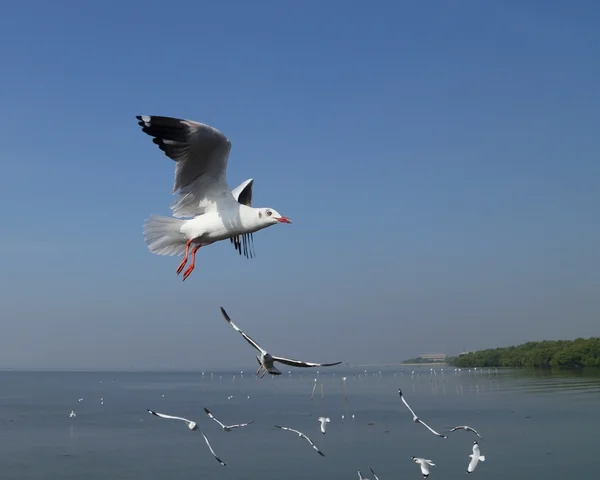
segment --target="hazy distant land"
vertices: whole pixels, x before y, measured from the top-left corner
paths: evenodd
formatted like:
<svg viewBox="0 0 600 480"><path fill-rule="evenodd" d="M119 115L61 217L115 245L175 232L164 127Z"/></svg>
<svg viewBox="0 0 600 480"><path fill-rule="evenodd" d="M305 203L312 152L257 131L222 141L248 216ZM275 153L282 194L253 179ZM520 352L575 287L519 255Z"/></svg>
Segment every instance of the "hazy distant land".
<svg viewBox="0 0 600 480"><path fill-rule="evenodd" d="M482 350L469 353L447 359L450 365L463 368L468 367L552 367L567 368L600 367L600 336L570 340L529 342L515 346Z"/></svg>

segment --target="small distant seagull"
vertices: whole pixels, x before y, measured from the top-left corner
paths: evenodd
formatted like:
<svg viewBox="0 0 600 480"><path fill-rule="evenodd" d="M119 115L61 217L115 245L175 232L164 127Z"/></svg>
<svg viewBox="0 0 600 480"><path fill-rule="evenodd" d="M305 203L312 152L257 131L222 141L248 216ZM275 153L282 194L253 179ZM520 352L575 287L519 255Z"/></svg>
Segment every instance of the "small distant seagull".
<svg viewBox="0 0 600 480"><path fill-rule="evenodd" d="M229 432L233 429L237 428L244 427L253 423L254 423L254 421L246 422L248 423L230 425L226 425L221 422L206 408L204 408L204 410L209 417L210 418L220 425L223 430L227 432Z"/></svg>
<svg viewBox="0 0 600 480"><path fill-rule="evenodd" d="M221 460L215 453L208 439L204 433L199 428L196 422L190 420L182 417L173 416L156 412L149 409L147 409L148 413L155 416L166 419L171 419L183 421L187 424L189 429L193 431L197 431L201 433L211 453L214 457L221 465L226 466L226 463Z"/></svg>
<svg viewBox="0 0 600 480"><path fill-rule="evenodd" d="M359 480L370 480L369 478L363 477L361 471L359 470L358 472ZM369 467L374 479L375 480L379 480L377 476L371 467Z"/></svg>
<svg viewBox="0 0 600 480"><path fill-rule="evenodd" d="M466 431L470 431L474 433L481 439L483 439L482 438L478 432L470 426L465 425L463 426L457 426L448 431L451 432L453 432L461 429Z"/></svg>
<svg viewBox="0 0 600 480"><path fill-rule="evenodd" d="M447 436L439 433L431 428L426 423L419 419L419 418L408 404L404 398L404 397L400 388L398 391L401 399L402 401L409 410L413 415L413 420L415 423L419 423L423 425L424 426L435 435L442 438L447 438Z"/></svg>
<svg viewBox="0 0 600 480"><path fill-rule="evenodd" d="M324 434L326 433L327 423L331 422L329 417L319 417L318 420L320 423L320 429L323 435Z"/></svg>
<svg viewBox="0 0 600 480"><path fill-rule="evenodd" d="M76 417L76 414L74 410L72 410L69 416L71 418Z"/></svg>
<svg viewBox="0 0 600 480"><path fill-rule="evenodd" d="M427 479L430 473L430 466L435 468L435 465L431 460L412 456L411 458L416 464L420 464L421 472L423 476L423 478Z"/></svg>
<svg viewBox="0 0 600 480"><path fill-rule="evenodd" d="M275 427L280 429L285 430L296 433L296 434L302 438L306 439L308 442L317 453L322 456L325 456L313 441L307 436L303 433L297 430L287 427L283 426L275 425Z"/></svg>
<svg viewBox="0 0 600 480"><path fill-rule="evenodd" d="M479 446L477 441L475 441L472 448L473 453L469 455L471 459L469 464L467 468L467 475L473 472L480 461L485 463L485 455L481 455Z"/></svg>
<svg viewBox="0 0 600 480"><path fill-rule="evenodd" d="M260 352L260 355L256 357L259 364L259 368L256 373L257 376L263 368L265 370L261 376L261 379L267 373L274 375L280 375L281 371L274 366L274 362L279 362L289 366L306 368L334 366L342 363L343 362L327 363L313 363L273 356L265 350L261 348L258 344L234 324L223 307L220 307L222 314L227 322L231 325L233 329L240 333L246 341L258 351Z"/></svg>

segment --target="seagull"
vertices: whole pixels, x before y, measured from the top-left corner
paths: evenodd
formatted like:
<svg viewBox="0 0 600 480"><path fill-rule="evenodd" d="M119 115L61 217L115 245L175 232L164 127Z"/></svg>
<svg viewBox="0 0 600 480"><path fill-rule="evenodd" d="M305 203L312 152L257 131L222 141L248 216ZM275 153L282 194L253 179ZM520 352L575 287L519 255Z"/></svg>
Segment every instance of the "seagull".
<svg viewBox="0 0 600 480"><path fill-rule="evenodd" d="M76 417L76 414L74 410L73 409L69 415L70 418Z"/></svg>
<svg viewBox="0 0 600 480"><path fill-rule="evenodd" d="M325 456L313 441L307 436L303 433L297 430L287 427L283 426L275 425L276 428L296 433L300 437L306 439L308 442L316 452L320 455L324 457Z"/></svg>
<svg viewBox="0 0 600 480"><path fill-rule="evenodd" d="M358 472L359 480L370 480L367 478L362 476L362 474L360 470ZM379 480L377 476L371 467L369 467L371 472L373 475L374 480Z"/></svg>
<svg viewBox="0 0 600 480"><path fill-rule="evenodd" d="M256 357L260 366L255 374L257 375L264 369L261 379L267 372L272 375L280 375L281 371L274 366L274 362L279 362L289 366L309 368L312 367L321 367L334 366L342 363L343 362L327 363L313 363L273 356L265 350L261 348L258 344L235 325L232 321L223 307L220 307L222 314L227 322L231 325L233 329L240 333L246 341L258 351L260 352L260 355Z"/></svg>
<svg viewBox="0 0 600 480"><path fill-rule="evenodd" d="M428 478L430 471L430 466L435 468L435 465L431 460L412 456L411 458L416 464L420 464L421 472L423 476L424 479Z"/></svg>
<svg viewBox="0 0 600 480"><path fill-rule="evenodd" d="M479 446L477 441L474 442L472 449L472 454L468 455L471 459L468 465L467 470L467 474L472 473L475 469L479 461L485 462L485 455L481 455Z"/></svg>
<svg viewBox="0 0 600 480"><path fill-rule="evenodd" d="M326 433L327 423L331 422L329 417L318 417L318 421L320 422L320 429L323 435L324 434Z"/></svg>
<svg viewBox="0 0 600 480"><path fill-rule="evenodd" d="M402 401L409 410L413 415L413 420L415 423L419 423L423 425L424 426L435 435L442 438L447 438L447 436L439 433L434 430L421 420L418 417L406 401L403 396L401 389L398 390L401 399Z"/></svg>
<svg viewBox="0 0 600 480"><path fill-rule="evenodd" d="M226 425L221 422L206 408L204 408L204 410L209 417L210 418L220 425L223 430L227 432L229 432L233 429L246 426L251 424L255 422L254 421L246 422L248 423L230 425Z"/></svg>
<svg viewBox="0 0 600 480"><path fill-rule="evenodd" d="M176 162L173 193L178 193L178 199L170 206L174 217L152 216L144 222L144 235L146 244L151 252L158 255L185 255L177 270L178 275L186 266L191 249L191 263L184 273L183 281L194 271L196 253L199 248L221 240L229 239L239 253L247 258L253 258L253 232L280 223L292 223L289 219L271 208L255 208L251 206L253 179L246 180L233 190L229 188L226 179L226 172L231 143L225 135L216 129L195 121L169 117L140 115L136 117L143 132L152 137L155 144L170 158Z"/></svg>
<svg viewBox="0 0 600 480"><path fill-rule="evenodd" d="M451 432L453 432L461 429L466 431L470 431L474 433L481 439L483 439L482 438L478 432L470 426L465 425L463 426L457 426L448 431Z"/></svg>
<svg viewBox="0 0 600 480"><path fill-rule="evenodd" d="M223 466L227 466L215 453L208 439L202 430L200 430L196 422L190 420L182 417L173 416L156 412L149 409L147 409L148 413L155 416L166 419L171 419L183 421L187 424L189 429L193 431L197 431L201 433L211 453L218 462Z"/></svg>

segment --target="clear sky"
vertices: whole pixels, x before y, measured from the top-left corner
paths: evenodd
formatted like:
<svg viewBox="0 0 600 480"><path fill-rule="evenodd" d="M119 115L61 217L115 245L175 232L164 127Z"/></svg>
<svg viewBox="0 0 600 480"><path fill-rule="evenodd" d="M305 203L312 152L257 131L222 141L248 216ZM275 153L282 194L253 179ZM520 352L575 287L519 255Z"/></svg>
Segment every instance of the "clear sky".
<svg viewBox="0 0 600 480"><path fill-rule="evenodd" d="M223 304L237 324L273 352L307 360L359 363L392 363L423 353L452 353L534 340L599 335L600 319L600 3L532 0L435 2L248 1L24 1L3 4L0 17L0 312L0 367L177 368L256 367L252 349L223 321L218 308ZM230 187L254 177L254 205L274 207L294 224L274 226L255 235L256 260L241 258L227 241L199 251L196 270L185 283L174 273L180 258L151 255L143 241L142 223L151 213L169 215L174 166L138 127L135 114L187 117L217 127L233 141L228 170Z"/></svg>

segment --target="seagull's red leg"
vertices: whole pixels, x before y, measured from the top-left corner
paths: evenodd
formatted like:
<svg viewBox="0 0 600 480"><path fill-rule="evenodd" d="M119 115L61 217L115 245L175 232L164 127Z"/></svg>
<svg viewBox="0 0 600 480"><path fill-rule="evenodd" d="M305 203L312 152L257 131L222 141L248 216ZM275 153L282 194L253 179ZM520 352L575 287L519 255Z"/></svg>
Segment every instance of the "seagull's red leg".
<svg viewBox="0 0 600 480"><path fill-rule="evenodd" d="M184 281L187 279L194 269L195 267L195 259L196 253L200 247L200 245L196 245L193 249L191 255L191 263L184 273L183 280Z"/></svg>
<svg viewBox="0 0 600 480"><path fill-rule="evenodd" d="M263 378L268 371L269 370L265 369L260 378Z"/></svg>
<svg viewBox="0 0 600 480"><path fill-rule="evenodd" d="M186 242L186 245L184 257L177 269L177 274L180 274L183 269L187 263L188 260L189 248L191 244L192 240L191 239Z"/></svg>
<svg viewBox="0 0 600 480"><path fill-rule="evenodd" d="M256 371L256 375L258 375L263 367L261 366L263 365L259 366L258 370Z"/></svg>

